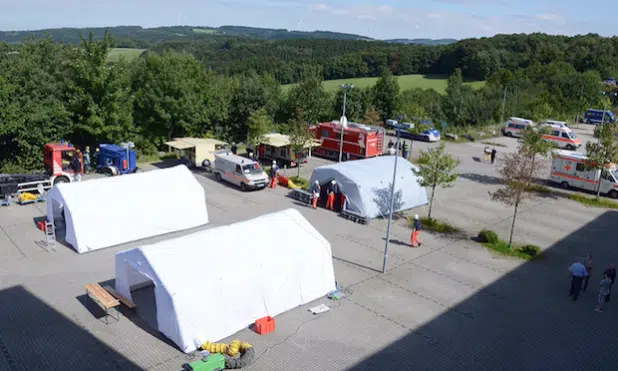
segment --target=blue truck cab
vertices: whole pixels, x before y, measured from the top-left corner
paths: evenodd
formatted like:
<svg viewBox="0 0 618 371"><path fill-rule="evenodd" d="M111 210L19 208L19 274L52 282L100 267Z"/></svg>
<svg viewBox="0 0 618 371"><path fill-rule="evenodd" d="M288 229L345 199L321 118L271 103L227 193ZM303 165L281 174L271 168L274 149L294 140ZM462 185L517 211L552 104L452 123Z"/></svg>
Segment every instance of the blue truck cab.
<svg viewBox="0 0 618 371"><path fill-rule="evenodd" d="M112 175L117 175L134 173L137 169L136 162L136 151L130 148L131 146L125 143L121 146L113 144L103 144L99 145L100 151L97 162L97 170L105 174Z"/></svg>
<svg viewBox="0 0 618 371"><path fill-rule="evenodd" d="M603 119L604 111L596 109L589 109L585 112L583 121L587 124L594 124L596 125L601 123ZM615 116L613 112L608 110L609 111L605 111L605 116L604 118L605 122L613 123L616 121Z"/></svg>

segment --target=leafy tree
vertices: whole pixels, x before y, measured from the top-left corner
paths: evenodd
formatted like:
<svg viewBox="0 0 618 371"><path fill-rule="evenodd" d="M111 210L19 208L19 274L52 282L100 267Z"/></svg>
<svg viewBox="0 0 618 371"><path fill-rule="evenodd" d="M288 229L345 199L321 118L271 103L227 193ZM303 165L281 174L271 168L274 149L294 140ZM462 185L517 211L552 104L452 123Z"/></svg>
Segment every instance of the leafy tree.
<svg viewBox="0 0 618 371"><path fill-rule="evenodd" d="M531 192L533 192L533 179L541 173L543 163L539 161L534 162L528 153L521 148L518 152L506 153L501 159L501 165L499 169L499 173L502 179L504 186L495 191L489 193L492 200L501 202L509 206L514 207L513 217L509 239L509 246L512 245L513 236L518 209L522 202L527 198L531 197Z"/></svg>
<svg viewBox="0 0 618 371"><path fill-rule="evenodd" d="M192 136L199 136L204 132L212 128L213 117L221 116L223 112L213 113L208 109L210 82L216 78L207 74L200 63L191 55L168 52L160 55L154 54L140 60L136 63L132 80L135 102L134 114L136 125L144 137L158 145L175 137Z"/></svg>
<svg viewBox="0 0 618 371"><path fill-rule="evenodd" d="M111 35L107 31L101 40L95 40L92 32L87 40L82 38L82 44L80 48L74 50L74 62L70 67L70 77L67 82L68 107L70 111L73 124L71 140L82 145L109 142L116 143L123 140L131 139L134 131L132 114L133 106L129 76L126 64L122 62L108 66L107 59L112 40Z"/></svg>
<svg viewBox="0 0 618 371"><path fill-rule="evenodd" d="M598 139L597 143L589 141L586 145L586 149L588 160L584 165L590 170L596 170L600 175L598 179L598 185L596 194L596 198L599 199L600 195L600 190L601 178L606 170L606 166L611 163L618 161L618 147L615 142L615 136L617 132L617 125L614 123L607 123L598 126L595 131L595 135ZM595 181L597 178L595 175Z"/></svg>
<svg viewBox="0 0 618 371"><path fill-rule="evenodd" d="M294 117L297 109L301 109L307 122L313 124L317 122L329 119L330 113L330 109L329 96L324 89L321 78L314 74L310 74L299 84L291 89L288 95L287 102L288 110L290 117Z"/></svg>
<svg viewBox="0 0 618 371"><path fill-rule="evenodd" d="M382 120L380 119L380 115L376 110L374 106L370 106L368 110L365 113L362 122L364 124L374 126L382 126Z"/></svg>
<svg viewBox="0 0 618 371"><path fill-rule="evenodd" d="M537 156L541 156L548 159L552 149L558 147L554 143L544 140L542 136L549 134L551 128L547 127L543 127L536 130L525 130L523 134L520 150L531 159L531 169L534 169Z"/></svg>
<svg viewBox="0 0 618 371"><path fill-rule="evenodd" d="M304 112L298 108L296 115L288 123L289 130L290 146L293 153L298 157L298 154L302 153L308 146L312 145L312 141L313 137L312 133L309 129L309 125L304 117ZM301 162L297 161L297 167L298 171L297 176L300 177Z"/></svg>
<svg viewBox="0 0 618 371"><path fill-rule="evenodd" d="M264 141L264 135L271 131L273 127L273 123L271 118L265 108L260 108L252 113L249 118L247 126L247 134L246 141L248 145L254 146L258 145Z"/></svg>
<svg viewBox="0 0 618 371"><path fill-rule="evenodd" d="M394 77L390 71L385 69L382 72L380 77L377 81L373 88L373 104L375 108L380 114L382 120L391 119L399 107L399 97L400 87L396 77Z"/></svg>
<svg viewBox="0 0 618 371"><path fill-rule="evenodd" d="M346 100L346 117L351 121L358 121L363 118L363 116L367 109L368 104L367 99L367 93L365 89L357 88L356 87L352 89L348 89ZM337 118L341 117L344 97L344 89L338 89L335 94L333 110L333 117Z"/></svg>
<svg viewBox="0 0 618 371"><path fill-rule="evenodd" d="M457 159L450 154L445 153L445 145L441 144L437 147L431 148L421 151L418 163L419 170L413 169L413 171L418 178L419 184L424 187L430 187L432 192L430 197L428 217L431 219L432 206L437 186L444 188L453 187L455 182L459 175L455 170L459 163Z"/></svg>
<svg viewBox="0 0 618 371"><path fill-rule="evenodd" d="M464 85L461 69L457 68L447 81L446 96L444 99L444 111L448 121L453 123L455 125L463 125L470 121L468 114L468 104L472 99L473 91L469 87Z"/></svg>

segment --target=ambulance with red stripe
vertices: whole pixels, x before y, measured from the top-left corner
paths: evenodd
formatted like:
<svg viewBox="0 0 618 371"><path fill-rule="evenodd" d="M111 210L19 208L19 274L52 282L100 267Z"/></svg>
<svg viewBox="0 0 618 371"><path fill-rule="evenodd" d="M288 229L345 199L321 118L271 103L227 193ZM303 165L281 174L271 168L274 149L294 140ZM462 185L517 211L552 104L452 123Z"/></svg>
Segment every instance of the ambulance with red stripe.
<svg viewBox="0 0 618 371"><path fill-rule="evenodd" d="M530 129L535 127L535 123L531 120L515 117L511 117L506 123L506 125L503 131L504 135L510 137L521 137L526 129Z"/></svg>
<svg viewBox="0 0 618 371"><path fill-rule="evenodd" d="M612 198L618 198L618 183L616 171L617 169L614 164L608 164L602 171L598 169L590 169L585 165L590 163L586 155L582 153L559 150L553 151L553 160L550 178L554 182L558 183L565 189L572 187L592 191L596 191L600 185L600 192Z"/></svg>
<svg viewBox="0 0 618 371"><path fill-rule="evenodd" d="M553 143L559 148L563 149L572 150L576 150L582 146L581 140L577 138L576 134L572 130L566 126L556 125L544 125L543 128L548 128L548 132L542 136L545 141Z"/></svg>

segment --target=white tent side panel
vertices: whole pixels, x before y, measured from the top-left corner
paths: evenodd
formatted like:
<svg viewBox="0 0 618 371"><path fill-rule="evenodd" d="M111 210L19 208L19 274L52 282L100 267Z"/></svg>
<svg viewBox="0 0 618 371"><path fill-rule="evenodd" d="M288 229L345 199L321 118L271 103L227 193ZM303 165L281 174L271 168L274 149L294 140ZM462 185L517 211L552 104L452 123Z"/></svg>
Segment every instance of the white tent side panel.
<svg viewBox="0 0 618 371"><path fill-rule="evenodd" d="M310 182L317 180L323 185L334 179L338 182L341 190L345 195L348 209L370 218L387 215L390 209L390 189L393 179L394 161L396 156L382 156L368 159L350 161L319 167L313 170ZM412 171L417 167L400 156L397 161L397 173L395 183L395 196L394 211L401 211L428 204L427 190L419 185L417 176Z"/></svg>
<svg viewBox="0 0 618 371"><path fill-rule="evenodd" d="M288 209L239 223L200 232L148 246L118 252L116 256L116 289L124 296L132 298L131 289L145 280L152 280L155 286L155 295L158 329L187 353L196 350L195 341L219 341L245 328L259 318L276 315L324 296L336 288L330 243L296 210Z"/></svg>
<svg viewBox="0 0 618 371"><path fill-rule="evenodd" d="M64 209L66 228L66 240L77 252L82 253L172 232L188 229L207 224L208 218L204 189L185 166L181 165L172 168L79 182L58 184L49 191L47 197L47 215L49 220L59 219Z"/></svg>

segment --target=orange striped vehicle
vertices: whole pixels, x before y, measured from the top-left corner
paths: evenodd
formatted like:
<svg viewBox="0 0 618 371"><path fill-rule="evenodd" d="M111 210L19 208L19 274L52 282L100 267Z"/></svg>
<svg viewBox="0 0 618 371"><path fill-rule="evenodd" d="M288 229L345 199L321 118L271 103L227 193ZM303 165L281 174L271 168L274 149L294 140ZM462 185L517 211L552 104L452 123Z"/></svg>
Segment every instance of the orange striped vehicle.
<svg viewBox="0 0 618 371"><path fill-rule="evenodd" d="M596 191L600 186L600 192L612 198L618 198L618 184L615 164L609 164L604 167L602 171L597 168L590 168L595 165L588 161L586 154L561 150L556 150L553 154L553 160L550 178L553 181L560 184L565 189L572 187L592 191Z"/></svg>

